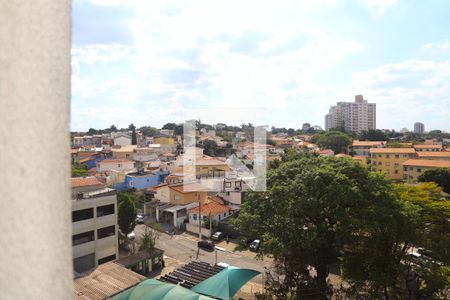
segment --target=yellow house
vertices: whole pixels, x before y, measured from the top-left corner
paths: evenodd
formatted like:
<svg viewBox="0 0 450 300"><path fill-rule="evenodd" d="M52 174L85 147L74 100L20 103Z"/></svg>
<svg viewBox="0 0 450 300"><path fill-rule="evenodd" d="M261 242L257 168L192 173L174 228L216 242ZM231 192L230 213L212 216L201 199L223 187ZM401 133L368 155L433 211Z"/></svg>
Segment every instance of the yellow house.
<svg viewBox="0 0 450 300"><path fill-rule="evenodd" d="M125 145L127 146L122 146L119 148L113 148L111 149L113 158L118 159L131 159L133 158L134 150L138 147L135 145Z"/></svg>
<svg viewBox="0 0 450 300"><path fill-rule="evenodd" d="M183 205L199 201L200 200L202 204L206 202L208 196L207 193L208 188L198 183L194 182L192 183L187 183L169 186L170 190L169 203L179 205Z"/></svg>
<svg viewBox="0 0 450 300"><path fill-rule="evenodd" d="M207 192L208 190L205 186L195 182L189 183L183 183L168 185L170 184L162 184L158 186L150 188L150 190L156 191L155 198L160 201L166 203L177 205L183 205L199 201L200 200L203 204L207 199Z"/></svg>
<svg viewBox="0 0 450 300"><path fill-rule="evenodd" d="M158 136L153 138L154 144L175 144L176 142L176 141L173 137L169 136Z"/></svg>
<svg viewBox="0 0 450 300"><path fill-rule="evenodd" d="M439 168L445 168L450 169L450 161L435 160L417 159L409 159L403 163L404 177L403 177L408 183L412 183L417 182L418 177L426 171L430 169Z"/></svg>
<svg viewBox="0 0 450 300"><path fill-rule="evenodd" d="M176 163L177 167L175 172L188 174L194 175L198 178L215 177L224 177L225 173L231 170L225 161L220 160L216 158L205 155L195 155L195 164L188 165L190 164L185 165L184 156L179 156Z"/></svg>
<svg viewBox="0 0 450 300"><path fill-rule="evenodd" d="M370 151L371 156L372 170L376 172L380 172L385 174L386 178L397 180L403 180L403 163L408 160L416 157L416 152L414 148L371 148Z"/></svg>

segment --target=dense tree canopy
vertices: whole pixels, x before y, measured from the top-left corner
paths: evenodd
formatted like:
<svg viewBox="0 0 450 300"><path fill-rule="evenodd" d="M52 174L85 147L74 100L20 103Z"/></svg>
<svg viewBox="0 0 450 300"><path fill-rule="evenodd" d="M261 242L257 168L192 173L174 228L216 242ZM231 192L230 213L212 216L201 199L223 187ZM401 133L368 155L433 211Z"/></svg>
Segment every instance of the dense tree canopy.
<svg viewBox="0 0 450 300"><path fill-rule="evenodd" d="M383 131L379 130L374 130L373 129L366 131L362 131L358 136L359 139L365 141L385 141L388 139L386 135Z"/></svg>
<svg viewBox="0 0 450 300"><path fill-rule="evenodd" d="M275 295L282 298L289 294L301 295L304 289L314 289L322 296L330 293L327 281L330 265L337 262L345 244L352 243L355 238L354 234L359 232L362 226L367 220L376 219L376 214L383 210L384 206L393 206L397 205L388 189L387 184L380 176L370 173L359 165L349 160L309 156L305 155L300 156L290 154L291 158L286 158L274 169L268 171L267 192L249 194L236 221L236 225L251 238L261 237L264 243L259 253L273 255L285 280L270 287ZM310 274L308 266L313 266L317 272L315 276ZM377 203L381 208L374 207Z"/></svg>
<svg viewBox="0 0 450 300"><path fill-rule="evenodd" d="M266 290L269 295L278 299L306 299L310 296L316 299L326 299L335 291L328 284L327 279L331 265L337 264L348 286L340 292L352 299L395 299L424 296L434 297L444 290L446 282L447 267L438 265L418 267L410 262L408 252L411 247L422 246L435 251L437 260L447 263L444 257L447 253L449 229L441 224L448 222L449 216L431 220L432 212L425 213L425 207L415 202L424 198L422 194L399 189L379 175L368 171L352 160L313 156L288 152L281 161L271 164L268 172L266 192L251 192L247 195L235 224L248 238L261 238L263 242L258 255L273 255L274 267L266 277ZM427 195L434 195L429 205L442 208L446 202L440 202L437 190L430 189ZM415 278L416 285L410 285L411 278ZM312 265L314 272L309 269Z"/></svg>
<svg viewBox="0 0 450 300"><path fill-rule="evenodd" d="M328 132L317 135L313 141L318 144L321 148L325 149L329 149L333 150L336 154L338 153L342 153L346 152L347 148L351 143L352 141L350 137L346 134L342 132L336 131L332 131Z"/></svg>
<svg viewBox="0 0 450 300"><path fill-rule="evenodd" d="M418 181L421 182L434 182L442 188L444 192L449 193L450 195L450 170L443 168L438 168L434 169L431 169L426 171L422 174L419 176Z"/></svg>

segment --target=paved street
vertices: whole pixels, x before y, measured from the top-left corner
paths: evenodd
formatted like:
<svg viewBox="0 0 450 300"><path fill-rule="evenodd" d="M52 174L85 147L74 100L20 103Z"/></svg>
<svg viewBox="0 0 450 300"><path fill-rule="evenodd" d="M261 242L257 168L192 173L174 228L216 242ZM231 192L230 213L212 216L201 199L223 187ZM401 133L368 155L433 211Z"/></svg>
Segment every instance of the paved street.
<svg viewBox="0 0 450 300"><path fill-rule="evenodd" d="M232 252L233 245L222 241L216 245L226 251L215 250L215 252L211 252L201 249L199 252L198 260L214 264L216 263L216 252L217 254L217 262L223 262L235 266L249 268L263 272L264 266L269 266L271 262L270 259L258 260L255 259L255 253L249 251L237 252ZM159 238L157 242L157 247L164 250L166 256L177 261L181 265L182 265L192 260L197 260L197 244L198 238L184 233L179 235L172 236L165 233L159 233ZM135 227L136 240L138 241L145 229L145 225L140 224ZM262 284L262 274L252 279L252 283Z"/></svg>

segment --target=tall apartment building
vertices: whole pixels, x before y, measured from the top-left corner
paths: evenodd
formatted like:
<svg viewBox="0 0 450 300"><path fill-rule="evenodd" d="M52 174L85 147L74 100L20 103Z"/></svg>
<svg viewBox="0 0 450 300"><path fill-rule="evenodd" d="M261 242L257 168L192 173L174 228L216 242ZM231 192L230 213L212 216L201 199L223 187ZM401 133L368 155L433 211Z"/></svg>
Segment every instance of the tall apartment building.
<svg viewBox="0 0 450 300"><path fill-rule="evenodd" d="M416 122L414 125L414 133L418 133L420 134L424 133L425 129L425 125L424 124L420 122Z"/></svg>
<svg viewBox="0 0 450 300"><path fill-rule="evenodd" d="M376 129L376 103L368 103L368 101L364 99L362 95L355 95L355 102L338 102L336 106L331 106L329 113L325 117L325 129L329 130L333 128L343 128L347 133L356 132L360 132L366 130Z"/></svg>
<svg viewBox="0 0 450 300"><path fill-rule="evenodd" d="M71 179L72 191L72 234L73 256L73 265L75 273L82 273L96 267L100 264L113 260L119 257L118 247L117 218L117 195L115 190L108 188L95 177L80 177Z"/></svg>

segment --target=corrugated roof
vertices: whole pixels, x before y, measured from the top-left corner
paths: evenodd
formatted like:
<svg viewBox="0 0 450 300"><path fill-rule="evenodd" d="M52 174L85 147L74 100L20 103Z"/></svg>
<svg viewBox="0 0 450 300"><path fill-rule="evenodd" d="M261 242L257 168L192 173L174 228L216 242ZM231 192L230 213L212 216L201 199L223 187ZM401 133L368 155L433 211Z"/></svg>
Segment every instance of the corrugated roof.
<svg viewBox="0 0 450 300"><path fill-rule="evenodd" d="M124 267L113 262L109 262L100 265L91 273L85 277L79 278L74 280L74 299L79 300L101 300L110 297L135 285L147 278Z"/></svg>

